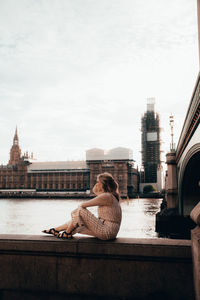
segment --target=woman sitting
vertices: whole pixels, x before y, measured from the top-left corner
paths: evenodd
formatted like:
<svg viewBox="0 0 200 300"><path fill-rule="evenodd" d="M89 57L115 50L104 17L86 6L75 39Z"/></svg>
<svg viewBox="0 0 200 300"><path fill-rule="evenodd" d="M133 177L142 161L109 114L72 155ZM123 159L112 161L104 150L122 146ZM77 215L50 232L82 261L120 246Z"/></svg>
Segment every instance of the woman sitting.
<svg viewBox="0 0 200 300"><path fill-rule="evenodd" d="M110 173L102 173L97 176L97 181L93 189L93 191L97 196L91 200L83 202L78 208L72 211L71 215L72 219L67 223L63 225L47 230L43 230L43 232L48 234L52 234L59 238L72 238L73 234L79 233L93 236L98 238L102 240L107 240L116 238L118 232L120 227L122 215L120 203L119 202L120 198L118 190L118 184ZM98 218L91 213L86 207L98 206ZM64 231L61 233L59 232Z"/></svg>

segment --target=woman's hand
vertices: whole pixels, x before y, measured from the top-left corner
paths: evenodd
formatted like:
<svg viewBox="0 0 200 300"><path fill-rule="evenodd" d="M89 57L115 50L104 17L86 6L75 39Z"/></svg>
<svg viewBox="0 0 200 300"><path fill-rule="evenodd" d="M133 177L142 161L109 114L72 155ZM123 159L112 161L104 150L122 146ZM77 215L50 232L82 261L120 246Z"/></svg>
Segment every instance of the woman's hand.
<svg viewBox="0 0 200 300"><path fill-rule="evenodd" d="M90 207L93 206L109 206L113 204L113 198L111 194L109 193L101 193L101 194L94 198L90 200L86 201L85 201L79 205L79 207L84 208Z"/></svg>
<svg viewBox="0 0 200 300"><path fill-rule="evenodd" d="M97 181L94 187L93 188L93 192L95 195L99 195L104 192L103 186L102 185L100 181Z"/></svg>
<svg viewBox="0 0 200 300"><path fill-rule="evenodd" d="M86 203L82 203L78 206L82 208L86 208L86 206L84 204Z"/></svg>

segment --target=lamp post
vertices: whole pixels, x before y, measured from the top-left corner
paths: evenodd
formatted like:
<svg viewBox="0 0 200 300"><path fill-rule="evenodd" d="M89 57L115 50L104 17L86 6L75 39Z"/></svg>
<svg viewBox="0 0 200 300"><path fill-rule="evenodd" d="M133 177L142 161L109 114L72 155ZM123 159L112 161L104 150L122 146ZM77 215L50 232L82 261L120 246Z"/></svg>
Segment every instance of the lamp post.
<svg viewBox="0 0 200 300"><path fill-rule="evenodd" d="M171 140L170 147L170 151L173 152L175 151L175 146L173 138L174 136L173 127L174 129L174 116L172 115L170 115L169 119L170 119L169 123L170 121L171 135Z"/></svg>

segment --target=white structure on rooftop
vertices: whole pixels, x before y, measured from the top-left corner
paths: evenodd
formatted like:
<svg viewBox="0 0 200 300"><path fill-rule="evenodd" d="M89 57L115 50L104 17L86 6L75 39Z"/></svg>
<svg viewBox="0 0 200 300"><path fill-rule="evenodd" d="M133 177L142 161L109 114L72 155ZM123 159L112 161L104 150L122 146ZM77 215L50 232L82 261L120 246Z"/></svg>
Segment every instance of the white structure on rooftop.
<svg viewBox="0 0 200 300"><path fill-rule="evenodd" d="M96 148L91 149L86 151L86 161L99 160L133 160L133 152L131 149L122 147L118 147L107 151L102 149Z"/></svg>

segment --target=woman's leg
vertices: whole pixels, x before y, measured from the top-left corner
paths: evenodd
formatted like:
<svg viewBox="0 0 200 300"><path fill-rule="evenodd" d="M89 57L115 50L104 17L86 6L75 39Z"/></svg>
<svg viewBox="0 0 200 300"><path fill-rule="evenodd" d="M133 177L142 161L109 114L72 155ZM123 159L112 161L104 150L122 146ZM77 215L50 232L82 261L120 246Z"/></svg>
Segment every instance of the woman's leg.
<svg viewBox="0 0 200 300"><path fill-rule="evenodd" d="M69 222L60 226L55 228L58 231L63 231L63 233L58 234L57 237L62 238L72 238L73 235L77 233L86 234L86 235L95 236L95 233L86 227L85 226L81 221L81 225L79 221L79 224L75 222L72 221L74 220L70 220ZM99 219L97 218L88 211L90 215L91 214L94 217L97 222L99 222ZM77 211L76 209L75 211Z"/></svg>
<svg viewBox="0 0 200 300"><path fill-rule="evenodd" d="M68 225L65 231L68 233L72 233L72 232L75 228L75 227L72 222L72 220L68 222Z"/></svg>
<svg viewBox="0 0 200 300"><path fill-rule="evenodd" d="M68 227L71 222L70 220L69 222L65 223L64 224L54 228L56 229L54 230L60 231L58 232L62 231L67 230Z"/></svg>
<svg viewBox="0 0 200 300"><path fill-rule="evenodd" d="M107 238L106 226L103 224L102 220L101 220L91 213L88 209L80 207L79 208L73 211L71 215L72 215L72 220L74 227L78 226L77 231L75 228L75 231L81 233L94 236L100 238L100 239L104 239Z"/></svg>
<svg viewBox="0 0 200 300"><path fill-rule="evenodd" d="M83 225L81 226L79 226L72 232L73 236L76 232L77 233L85 235L94 236L94 232L90 230L86 227Z"/></svg>
<svg viewBox="0 0 200 300"><path fill-rule="evenodd" d="M71 221L68 222L62 225L58 226L57 227L41 231L48 234L52 234L56 236L58 236L59 232L62 231L67 230L68 227L71 222Z"/></svg>
<svg viewBox="0 0 200 300"><path fill-rule="evenodd" d="M76 233L75 229L76 231L77 226L74 226L72 222L72 220L67 223L67 228L61 233L56 236L59 238L68 238L68 239L72 238L72 236ZM60 227L57 228L60 229Z"/></svg>

